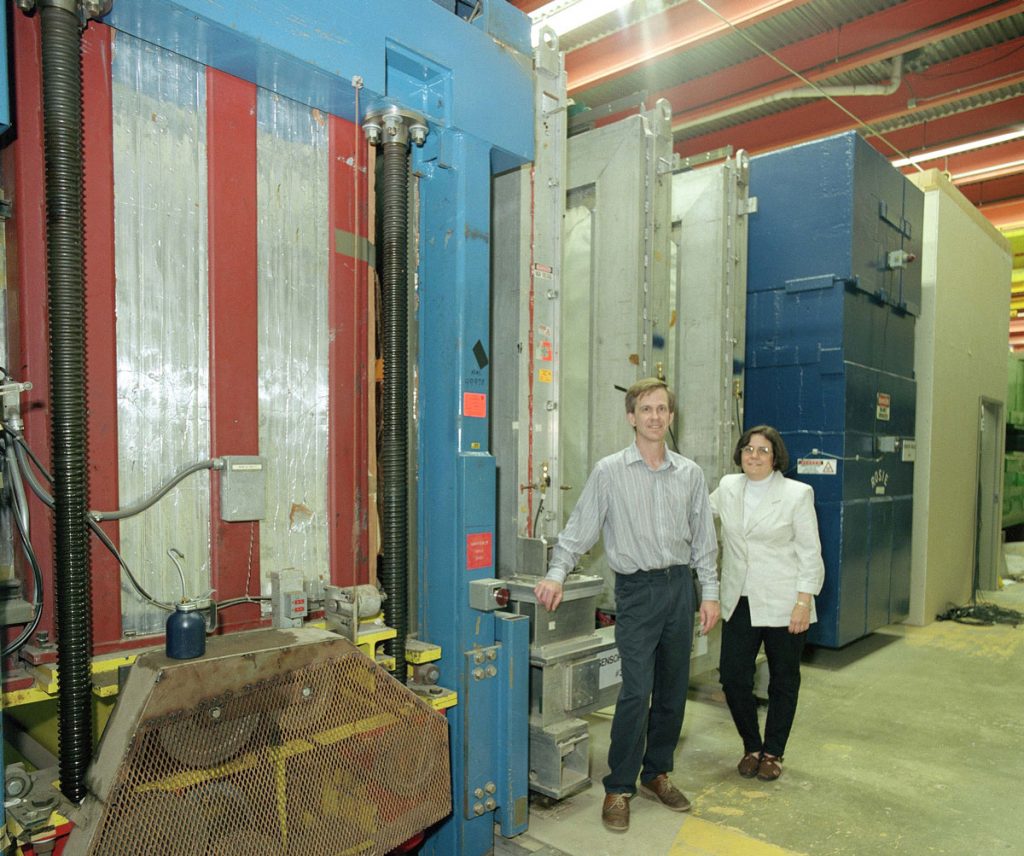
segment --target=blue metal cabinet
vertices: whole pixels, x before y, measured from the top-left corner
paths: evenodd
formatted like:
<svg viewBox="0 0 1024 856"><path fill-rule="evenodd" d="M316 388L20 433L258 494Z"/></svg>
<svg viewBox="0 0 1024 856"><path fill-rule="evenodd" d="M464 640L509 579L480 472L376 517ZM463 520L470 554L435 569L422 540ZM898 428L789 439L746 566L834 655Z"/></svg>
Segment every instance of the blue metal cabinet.
<svg viewBox="0 0 1024 856"><path fill-rule="evenodd" d="M759 203L749 225L745 423L771 423L781 431L793 460L790 475L814 487L827 578L818 602L818 623L811 629L810 641L835 648L908 615L916 384L914 380L914 325L921 299L920 248L924 195L857 134L849 133L753 158L750 167L750 193Z"/></svg>

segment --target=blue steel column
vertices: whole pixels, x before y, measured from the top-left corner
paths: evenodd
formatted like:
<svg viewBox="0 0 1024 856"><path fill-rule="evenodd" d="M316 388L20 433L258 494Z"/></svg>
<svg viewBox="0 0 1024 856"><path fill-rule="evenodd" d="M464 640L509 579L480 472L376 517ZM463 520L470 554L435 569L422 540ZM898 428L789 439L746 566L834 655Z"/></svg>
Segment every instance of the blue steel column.
<svg viewBox="0 0 1024 856"><path fill-rule="evenodd" d="M488 799L497 802L497 786L509 769L505 757L526 757L527 728L512 726L512 734L503 734L498 722L510 702L507 689L526 686L529 668L526 636L514 633L507 644L496 646L495 614L469 608L469 581L495 577L495 461L488 451L491 146L462 133L432 129L424 149L415 153L420 173L420 281L419 478L420 488L419 601L420 637L443 648L439 683L459 689L459 704L450 713L450 739L452 750L453 814L426 842L424 852L445 856L491 852L495 814L485 808ZM525 826L525 780L521 794L506 797L521 800L522 830Z"/></svg>

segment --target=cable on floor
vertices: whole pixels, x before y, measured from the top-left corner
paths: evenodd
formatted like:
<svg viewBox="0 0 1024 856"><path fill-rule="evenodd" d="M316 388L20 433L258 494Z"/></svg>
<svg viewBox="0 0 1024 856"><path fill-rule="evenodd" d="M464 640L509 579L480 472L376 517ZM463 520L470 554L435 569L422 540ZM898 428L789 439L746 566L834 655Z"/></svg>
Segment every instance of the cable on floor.
<svg viewBox="0 0 1024 856"><path fill-rule="evenodd" d="M1017 627L1024 622L1024 613L1017 610L1005 608L989 603L980 602L957 607L952 607L945 612L937 615L936 619L940 621L951 620L959 623L976 626L992 626L998 624L1007 624Z"/></svg>

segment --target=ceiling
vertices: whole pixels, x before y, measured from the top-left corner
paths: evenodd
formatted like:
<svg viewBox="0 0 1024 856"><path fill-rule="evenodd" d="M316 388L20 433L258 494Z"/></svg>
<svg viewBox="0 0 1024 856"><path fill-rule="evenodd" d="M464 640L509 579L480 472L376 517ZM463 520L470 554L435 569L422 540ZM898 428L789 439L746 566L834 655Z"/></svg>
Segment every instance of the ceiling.
<svg viewBox="0 0 1024 856"><path fill-rule="evenodd" d="M646 0L636 0L626 7L559 37L559 46L565 53L569 95L581 111L573 120L598 124L625 116L664 98L671 104L676 152L687 158L730 146L755 154L855 128L892 160L1024 129L1024 0ZM1012 140L921 162L922 167L943 169L987 218L1006 232L1024 227L1024 134ZM1024 290L1024 258L1016 240L1015 285ZM546 0L509 0L517 8L529 13L545 5ZM829 99L808 84L831 93Z"/></svg>

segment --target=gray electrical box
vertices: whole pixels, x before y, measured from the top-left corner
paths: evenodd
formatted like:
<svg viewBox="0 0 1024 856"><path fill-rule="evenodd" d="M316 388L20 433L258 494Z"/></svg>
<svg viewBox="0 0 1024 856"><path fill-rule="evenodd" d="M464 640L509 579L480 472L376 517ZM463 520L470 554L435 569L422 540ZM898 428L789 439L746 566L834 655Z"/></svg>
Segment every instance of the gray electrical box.
<svg viewBox="0 0 1024 856"><path fill-rule="evenodd" d="M228 522L262 520L265 516L265 468L264 459L259 456L222 456L225 465L220 474L220 511L221 519Z"/></svg>

